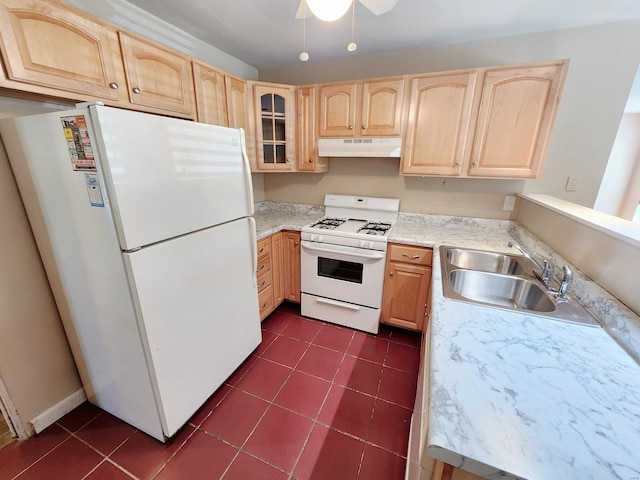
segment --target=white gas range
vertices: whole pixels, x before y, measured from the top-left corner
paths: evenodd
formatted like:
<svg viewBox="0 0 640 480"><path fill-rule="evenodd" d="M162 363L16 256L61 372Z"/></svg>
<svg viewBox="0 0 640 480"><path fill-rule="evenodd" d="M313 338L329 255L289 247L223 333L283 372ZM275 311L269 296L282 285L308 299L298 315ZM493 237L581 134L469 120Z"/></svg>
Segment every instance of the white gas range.
<svg viewBox="0 0 640 480"><path fill-rule="evenodd" d="M304 227L301 234L301 311L302 315L373 333L378 332L383 286L388 234L398 220L399 199L379 198L328 194L325 198L325 217Z"/></svg>

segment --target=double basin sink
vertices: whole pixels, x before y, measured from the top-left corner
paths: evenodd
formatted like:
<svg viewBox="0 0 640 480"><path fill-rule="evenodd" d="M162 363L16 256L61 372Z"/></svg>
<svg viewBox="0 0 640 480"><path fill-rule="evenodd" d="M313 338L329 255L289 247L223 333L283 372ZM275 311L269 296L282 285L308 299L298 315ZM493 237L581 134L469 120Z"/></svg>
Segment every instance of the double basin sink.
<svg viewBox="0 0 640 480"><path fill-rule="evenodd" d="M447 246L440 246L440 254L444 296L452 299L557 319L597 327L601 326L571 295L561 299L557 294L547 289L533 274L535 265L524 256Z"/></svg>

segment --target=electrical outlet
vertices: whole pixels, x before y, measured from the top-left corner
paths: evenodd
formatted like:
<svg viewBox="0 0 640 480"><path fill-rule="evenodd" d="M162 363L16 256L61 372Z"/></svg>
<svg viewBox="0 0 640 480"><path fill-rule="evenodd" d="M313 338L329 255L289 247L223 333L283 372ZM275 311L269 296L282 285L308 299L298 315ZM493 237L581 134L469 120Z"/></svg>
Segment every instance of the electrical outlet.
<svg viewBox="0 0 640 480"><path fill-rule="evenodd" d="M565 191L570 192L576 192L578 189L580 177L578 176L569 176L567 179L566 185L565 187Z"/></svg>
<svg viewBox="0 0 640 480"><path fill-rule="evenodd" d="M515 207L516 200L516 196L505 196L505 198L503 206L503 210L506 211L513 211Z"/></svg>

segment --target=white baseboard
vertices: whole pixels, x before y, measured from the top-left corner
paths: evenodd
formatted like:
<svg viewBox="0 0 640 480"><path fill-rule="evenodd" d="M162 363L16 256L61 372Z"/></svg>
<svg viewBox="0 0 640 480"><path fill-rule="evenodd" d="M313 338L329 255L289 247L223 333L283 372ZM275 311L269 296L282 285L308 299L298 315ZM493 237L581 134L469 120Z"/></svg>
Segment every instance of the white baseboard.
<svg viewBox="0 0 640 480"><path fill-rule="evenodd" d="M80 388L54 405L35 417L29 422L33 427L33 428L37 434L54 423L75 408L87 400L87 399L84 389Z"/></svg>

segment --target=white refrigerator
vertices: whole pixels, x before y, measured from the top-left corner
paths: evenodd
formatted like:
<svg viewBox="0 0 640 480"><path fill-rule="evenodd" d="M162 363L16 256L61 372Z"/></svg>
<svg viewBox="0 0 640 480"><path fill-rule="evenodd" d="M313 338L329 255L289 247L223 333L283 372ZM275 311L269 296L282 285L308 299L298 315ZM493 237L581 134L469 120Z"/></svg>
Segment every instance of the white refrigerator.
<svg viewBox="0 0 640 480"><path fill-rule="evenodd" d="M0 130L89 401L161 441L173 435L260 343L261 335L255 273L257 259L252 187L243 131L91 104L75 110L0 120Z"/></svg>

